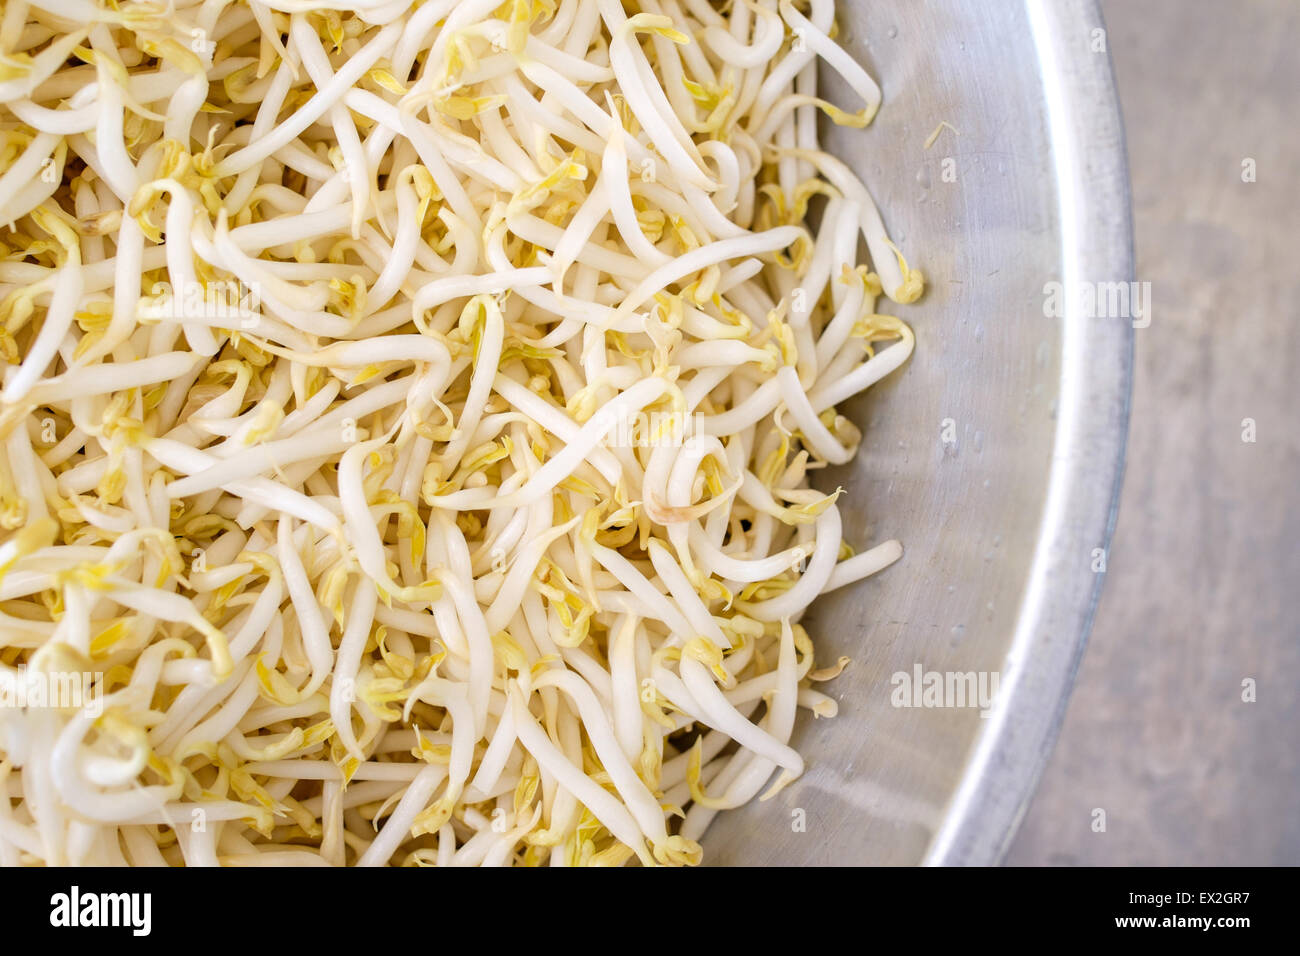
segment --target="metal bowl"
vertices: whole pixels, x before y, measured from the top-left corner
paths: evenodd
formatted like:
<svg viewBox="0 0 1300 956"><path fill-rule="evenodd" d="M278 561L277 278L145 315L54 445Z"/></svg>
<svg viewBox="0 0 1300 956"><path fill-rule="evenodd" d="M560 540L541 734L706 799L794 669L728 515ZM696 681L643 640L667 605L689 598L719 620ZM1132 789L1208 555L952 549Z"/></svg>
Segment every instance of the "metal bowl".
<svg viewBox="0 0 1300 956"><path fill-rule="evenodd" d="M773 798L720 817L705 838L706 858L725 865L992 864L1005 852L1053 744L1098 598L1121 478L1132 366L1132 319L1093 317L1080 300L1068 295L1063 318L1045 315L1046 283L1128 282L1132 277L1132 232L1123 133L1100 13L1091 1L874 0L839 5L840 41L881 81L885 104L868 130L828 129L823 142L860 171L898 244L927 275L928 292L917 304L896 310L916 329L917 345L911 362L848 411L865 430L862 450L853 465L826 475L822 486L844 485L845 537L862 547L895 536L904 543L904 559L880 575L822 599L805 619L824 663L846 654L853 663L824 688L840 701L836 719L801 722L794 741L810 762L806 775ZM920 667L923 672L999 675L993 708L895 706L894 693ZM852 101L827 78L832 102ZM926 140L942 120L950 123L927 150Z"/></svg>

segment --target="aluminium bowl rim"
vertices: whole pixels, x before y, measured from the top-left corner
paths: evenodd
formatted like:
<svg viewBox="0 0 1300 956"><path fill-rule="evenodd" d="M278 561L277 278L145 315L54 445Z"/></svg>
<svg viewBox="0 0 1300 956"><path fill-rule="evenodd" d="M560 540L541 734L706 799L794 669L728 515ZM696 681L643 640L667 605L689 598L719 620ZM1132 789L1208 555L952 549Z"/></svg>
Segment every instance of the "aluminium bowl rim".
<svg viewBox="0 0 1300 956"><path fill-rule="evenodd" d="M922 861L930 865L992 865L1001 861L1017 829L1057 737L1106 574L1092 572L1093 549L1108 549L1123 477L1133 366L1133 328L1130 319L1093 319L1079 313L1076 303L1069 303L1063 322L1059 406L1047 495L1014 636L1002 674L1000 700L973 745L958 786ZM1122 119L1109 52L1096 53L1085 39L1104 27L1097 0L1025 0L1043 81L1056 185L1064 286L1073 281L1130 281L1134 273L1134 259L1130 190Z"/></svg>

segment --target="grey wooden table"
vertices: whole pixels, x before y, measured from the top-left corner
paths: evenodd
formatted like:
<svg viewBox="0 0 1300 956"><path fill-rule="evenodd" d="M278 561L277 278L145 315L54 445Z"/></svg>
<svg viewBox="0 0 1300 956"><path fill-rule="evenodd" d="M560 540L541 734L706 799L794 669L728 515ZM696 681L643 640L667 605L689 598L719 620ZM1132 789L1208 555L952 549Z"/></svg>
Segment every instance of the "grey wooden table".
<svg viewBox="0 0 1300 956"><path fill-rule="evenodd" d="M1006 862L1013 864L1300 864L1300 124L1300 4L1289 0L1113 0L1102 3L1127 126L1136 223L1137 279L1152 283L1152 323L1136 333L1137 366L1126 481L1100 610L1056 751ZM1094 829L1098 808L1105 812L1105 832Z"/></svg>

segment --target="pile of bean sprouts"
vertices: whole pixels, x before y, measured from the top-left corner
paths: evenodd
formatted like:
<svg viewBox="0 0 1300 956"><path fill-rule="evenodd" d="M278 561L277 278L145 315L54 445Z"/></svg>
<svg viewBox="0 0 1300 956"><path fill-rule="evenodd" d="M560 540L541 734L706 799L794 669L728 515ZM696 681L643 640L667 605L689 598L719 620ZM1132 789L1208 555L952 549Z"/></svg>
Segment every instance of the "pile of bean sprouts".
<svg viewBox="0 0 1300 956"><path fill-rule="evenodd" d="M849 166L819 149L818 118L865 128L881 101L876 83L835 43L834 0L5 0L0 34L0 692L86 674L85 699L0 708L0 864L262 865L695 864L702 832L716 812L777 793L805 768L789 743L798 707L830 717L836 701L814 687L845 665L817 668L801 617L819 595L879 571L902 554L892 539L856 553L844 539L836 492L813 489L812 472L851 460L862 436L836 407L902 365L913 333L876 301L913 302L924 282L889 239L869 193ZM840 76L855 101L836 106L817 98L817 64Z"/></svg>

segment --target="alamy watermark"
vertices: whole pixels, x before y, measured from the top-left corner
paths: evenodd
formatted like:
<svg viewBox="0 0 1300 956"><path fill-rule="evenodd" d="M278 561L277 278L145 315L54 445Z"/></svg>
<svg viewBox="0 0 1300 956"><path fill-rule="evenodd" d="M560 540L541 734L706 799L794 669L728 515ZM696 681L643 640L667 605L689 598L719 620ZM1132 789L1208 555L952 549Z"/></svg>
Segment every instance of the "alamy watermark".
<svg viewBox="0 0 1300 956"><path fill-rule="evenodd" d="M90 717L97 718L103 714L102 681L102 674L89 672L31 670L20 666L17 670L0 673L0 709L81 709Z"/></svg>
<svg viewBox="0 0 1300 956"><path fill-rule="evenodd" d="M229 328L254 329L261 320L261 295L256 283L250 286L234 279L185 282L177 289L167 282L152 283L149 297L143 302L140 311L143 319L186 321L203 320Z"/></svg>
<svg viewBox="0 0 1300 956"><path fill-rule="evenodd" d="M698 413L689 414L641 410L629 415L616 416L607 409L600 409L593 417L605 433L604 443L607 447L628 448L657 447L661 446L676 447L681 445L693 436L707 434L702 427L704 416Z"/></svg>
<svg viewBox="0 0 1300 956"><path fill-rule="evenodd" d="M73 928L84 927L97 928L112 927L129 928L134 936L141 937L151 935L152 894L148 892L83 892L74 884L67 893L55 893L50 900L50 926L58 928Z"/></svg>
<svg viewBox="0 0 1300 956"><path fill-rule="evenodd" d="M1070 310L1087 319L1129 319L1135 329L1146 328L1151 324L1151 282L1123 281L1096 282L1092 281L1074 281L1067 284L1053 280L1043 284L1043 315L1049 318L1064 318Z"/></svg>
<svg viewBox="0 0 1300 956"><path fill-rule="evenodd" d="M991 715L1000 684L1000 673L995 671L927 671L918 661L911 672L898 670L891 677L891 705L898 708L978 708L983 718Z"/></svg>

